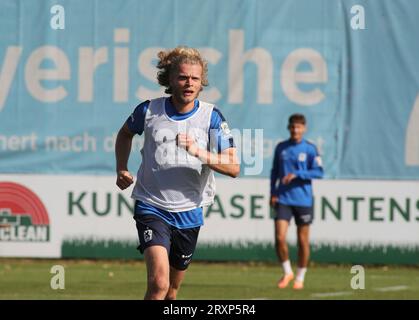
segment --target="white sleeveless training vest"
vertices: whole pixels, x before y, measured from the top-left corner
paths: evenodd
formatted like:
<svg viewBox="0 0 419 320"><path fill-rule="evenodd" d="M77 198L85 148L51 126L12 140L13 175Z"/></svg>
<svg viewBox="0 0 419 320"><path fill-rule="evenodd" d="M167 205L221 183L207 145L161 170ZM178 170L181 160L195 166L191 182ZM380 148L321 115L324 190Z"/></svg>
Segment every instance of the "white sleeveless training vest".
<svg viewBox="0 0 419 320"><path fill-rule="evenodd" d="M176 120L170 119L165 110L165 97L151 100L145 116L144 131L144 145L141 151L142 157L142 163L138 171L136 184L132 194L132 198L143 201L164 210L174 212L186 211L212 204L214 199L215 191L215 181L213 171L198 159L190 155L182 148L176 146L176 137L178 133L187 133L194 136L200 148L209 150L209 132L211 116L214 105L200 101L198 110L191 116L184 120Z"/></svg>

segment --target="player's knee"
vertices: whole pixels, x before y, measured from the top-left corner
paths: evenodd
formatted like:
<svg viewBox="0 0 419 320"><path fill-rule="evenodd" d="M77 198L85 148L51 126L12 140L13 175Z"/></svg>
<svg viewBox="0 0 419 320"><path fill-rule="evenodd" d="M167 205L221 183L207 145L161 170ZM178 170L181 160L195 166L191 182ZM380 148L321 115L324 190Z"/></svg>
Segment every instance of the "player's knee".
<svg viewBox="0 0 419 320"><path fill-rule="evenodd" d="M281 246L286 245L286 236L284 235L277 235L276 237L276 241L277 245Z"/></svg>
<svg viewBox="0 0 419 320"><path fill-rule="evenodd" d="M298 245L301 247L309 247L309 241L308 237L302 236L300 237L298 237Z"/></svg>

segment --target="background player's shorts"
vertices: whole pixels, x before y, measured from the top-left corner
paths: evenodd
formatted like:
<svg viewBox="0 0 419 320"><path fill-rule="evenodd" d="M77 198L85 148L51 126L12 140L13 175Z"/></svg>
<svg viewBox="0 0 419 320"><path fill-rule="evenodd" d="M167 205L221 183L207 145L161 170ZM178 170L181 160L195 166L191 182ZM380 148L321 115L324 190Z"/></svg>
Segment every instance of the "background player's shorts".
<svg viewBox="0 0 419 320"><path fill-rule="evenodd" d="M192 259L193 254L195 250L200 227L197 227L185 229L179 229L170 225L160 218L152 214L134 214L134 218L136 222L140 245L138 247L139 251L143 254L145 249L151 246L156 245L164 246L168 252L170 265L176 269L181 270L186 270Z"/></svg>
<svg viewBox="0 0 419 320"><path fill-rule="evenodd" d="M285 220L289 222L294 215L295 221L297 226L311 224L313 220L313 207L291 206L278 203L276 210L276 216L274 216L274 220Z"/></svg>

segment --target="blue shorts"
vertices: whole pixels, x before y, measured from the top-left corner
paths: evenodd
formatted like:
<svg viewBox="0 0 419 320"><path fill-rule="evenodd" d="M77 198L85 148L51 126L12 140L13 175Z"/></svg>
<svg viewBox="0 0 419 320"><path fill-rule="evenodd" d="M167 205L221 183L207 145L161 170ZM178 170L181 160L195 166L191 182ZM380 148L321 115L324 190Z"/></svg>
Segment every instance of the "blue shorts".
<svg viewBox="0 0 419 320"><path fill-rule="evenodd" d="M314 214L313 213L313 207L291 206L278 203L276 207L276 216L274 216L274 220L285 220L289 222L293 216L297 226L303 225L307 225L312 223Z"/></svg>
<svg viewBox="0 0 419 320"><path fill-rule="evenodd" d="M137 249L138 249L142 254L147 247L158 245L165 247L168 253L170 266L178 270L186 270L190 263L196 247L200 227L197 227L185 229L179 229L170 225L156 215L150 214L134 214L134 219L135 219L140 243Z"/></svg>

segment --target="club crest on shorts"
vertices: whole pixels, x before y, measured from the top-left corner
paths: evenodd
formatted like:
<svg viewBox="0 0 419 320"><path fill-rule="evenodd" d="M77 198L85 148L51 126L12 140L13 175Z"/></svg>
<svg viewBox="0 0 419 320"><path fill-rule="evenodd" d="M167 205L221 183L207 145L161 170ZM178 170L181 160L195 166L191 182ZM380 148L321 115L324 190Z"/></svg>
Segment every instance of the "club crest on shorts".
<svg viewBox="0 0 419 320"><path fill-rule="evenodd" d="M152 235L153 233L151 229L147 229L146 231L145 229L143 236L144 234L144 241L147 242L151 241L152 239Z"/></svg>
<svg viewBox="0 0 419 320"><path fill-rule="evenodd" d="M302 219L304 223L309 223L311 220L311 215L302 215L300 218Z"/></svg>

